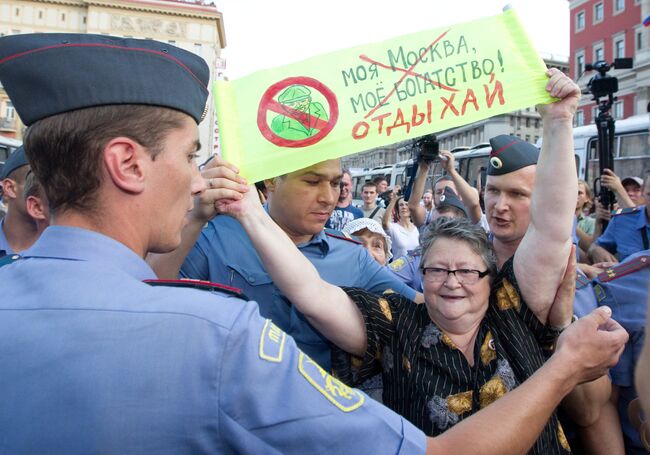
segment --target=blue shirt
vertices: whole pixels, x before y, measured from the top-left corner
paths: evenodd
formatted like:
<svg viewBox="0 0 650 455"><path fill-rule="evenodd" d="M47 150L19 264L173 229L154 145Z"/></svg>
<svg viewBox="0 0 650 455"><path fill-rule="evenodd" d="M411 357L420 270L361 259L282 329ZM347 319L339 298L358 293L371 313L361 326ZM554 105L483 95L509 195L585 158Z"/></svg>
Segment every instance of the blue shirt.
<svg viewBox="0 0 650 455"><path fill-rule="evenodd" d="M261 316L268 318L293 337L300 348L328 371L331 367L329 341L313 328L306 319L282 294L266 271L248 236L239 222L229 216L217 216L203 229L197 242L187 257L181 269L181 277L213 281L241 289L247 297L258 302ZM351 241L330 236L323 231L313 237L310 241L296 246L315 267L323 280L338 286L360 287L370 291L380 293L389 288L413 300L416 294L414 290L409 288L376 262L362 246Z"/></svg>
<svg viewBox="0 0 650 455"><path fill-rule="evenodd" d="M422 256L421 247L408 251L406 256L401 257L395 260L388 265L389 270L394 274L408 286L420 292L423 292L422 279L421 274L419 269Z"/></svg>
<svg viewBox="0 0 650 455"><path fill-rule="evenodd" d="M580 278L576 290L576 298L574 302L574 310L578 316L583 316L579 311L588 312L596 306L608 305L612 310L612 317L623 326L630 336L617 365L610 370L611 381L619 387L619 398L618 405L623 433L626 441L627 453L634 454L641 454L645 453L637 431L633 427L628 418L627 408L631 400L637 396L634 386L634 370L644 342L650 278L650 250L642 250L629 256L622 262L601 273L586 286L582 286Z"/></svg>
<svg viewBox="0 0 650 455"><path fill-rule="evenodd" d="M646 206L640 206L634 209L628 209L621 213L612 217L605 231L596 241L597 244L613 254L617 254L620 262L629 256L646 248L644 246L642 233L644 229L649 239L650 237L650 223L646 215Z"/></svg>
<svg viewBox="0 0 650 455"><path fill-rule="evenodd" d="M121 454L268 453L424 453L426 438L412 424L362 394L330 377L297 348L293 340L268 321L259 317L256 304L220 294L192 289L149 286L141 281L155 276L146 263L131 250L112 239L87 230L57 226L48 228L21 261L0 268L3 296L0 302L0 388L2 392L0 453L117 453Z"/></svg>
<svg viewBox="0 0 650 455"><path fill-rule="evenodd" d="M364 217L364 213L358 208L351 204L346 207L336 207L332 213L330 217L326 223L325 227L336 230L342 230L345 226L349 222L355 219Z"/></svg>
<svg viewBox="0 0 650 455"><path fill-rule="evenodd" d="M13 250L9 244L5 234L4 233L4 219L0 220L0 257L7 255L14 254Z"/></svg>

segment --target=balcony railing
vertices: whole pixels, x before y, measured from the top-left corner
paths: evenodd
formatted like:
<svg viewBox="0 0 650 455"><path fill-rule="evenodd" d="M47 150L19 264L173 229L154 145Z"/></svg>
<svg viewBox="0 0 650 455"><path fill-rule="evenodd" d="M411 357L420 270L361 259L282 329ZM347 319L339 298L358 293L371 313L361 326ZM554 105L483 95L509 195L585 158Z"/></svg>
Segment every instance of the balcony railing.
<svg viewBox="0 0 650 455"><path fill-rule="evenodd" d="M16 128L16 118L14 117L0 117L0 130L15 130Z"/></svg>

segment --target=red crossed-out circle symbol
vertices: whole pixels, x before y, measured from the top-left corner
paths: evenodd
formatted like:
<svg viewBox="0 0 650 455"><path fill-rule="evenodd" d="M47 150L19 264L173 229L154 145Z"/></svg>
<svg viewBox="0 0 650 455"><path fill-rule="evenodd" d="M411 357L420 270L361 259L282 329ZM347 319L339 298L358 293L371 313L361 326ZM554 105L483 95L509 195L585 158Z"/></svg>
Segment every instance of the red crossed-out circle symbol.
<svg viewBox="0 0 650 455"><path fill-rule="evenodd" d="M312 145L320 141L331 132L337 122L339 113L336 95L327 87L319 81L309 77L301 76L286 78L272 85L266 90L261 99L258 107L257 120L258 127L263 136L275 145L294 148ZM329 117L327 121L311 116L306 116L303 112L295 110L279 102L275 98L280 92L291 85L301 85L309 87L321 94L328 103L329 111ZM295 140L283 138L270 129L267 119L268 110L297 121L307 128L319 130L315 135L302 139Z"/></svg>

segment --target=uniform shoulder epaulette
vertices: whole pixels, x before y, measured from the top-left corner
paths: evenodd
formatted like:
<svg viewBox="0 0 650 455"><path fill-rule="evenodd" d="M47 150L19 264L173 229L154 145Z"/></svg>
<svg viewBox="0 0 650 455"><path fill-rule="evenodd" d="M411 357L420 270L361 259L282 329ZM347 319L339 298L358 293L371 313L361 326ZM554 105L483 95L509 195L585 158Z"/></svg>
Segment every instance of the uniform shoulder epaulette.
<svg viewBox="0 0 650 455"><path fill-rule="evenodd" d="M215 291L237 297L245 300L249 300L240 289L225 285L202 280L185 279L171 280L162 280L152 279L150 280L144 280L143 282L152 286L176 287L197 289L207 291Z"/></svg>
<svg viewBox="0 0 650 455"><path fill-rule="evenodd" d="M646 267L650 266L650 255L642 255L637 257L633 260L622 263L609 268L602 272L597 277L600 282L607 282L635 272Z"/></svg>
<svg viewBox="0 0 650 455"><path fill-rule="evenodd" d="M422 249L421 247L417 247L416 249L410 250L407 251L407 256L411 257L409 258L414 258L422 255Z"/></svg>
<svg viewBox="0 0 650 455"><path fill-rule="evenodd" d="M576 273L576 289L581 289L589 285L591 281L590 279L585 276L579 273Z"/></svg>
<svg viewBox="0 0 650 455"><path fill-rule="evenodd" d="M325 228L324 231L327 236L339 239L348 241L356 244L363 245L363 243L355 237L342 231L332 229L328 228Z"/></svg>
<svg viewBox="0 0 650 455"><path fill-rule="evenodd" d="M626 215L631 214L639 212L639 210L644 206L636 206L638 207L620 208L611 212L611 216Z"/></svg>
<svg viewBox="0 0 650 455"><path fill-rule="evenodd" d="M10 255L1 256L0 259L0 267L10 264L20 259L21 257L20 255L16 254L8 254Z"/></svg>

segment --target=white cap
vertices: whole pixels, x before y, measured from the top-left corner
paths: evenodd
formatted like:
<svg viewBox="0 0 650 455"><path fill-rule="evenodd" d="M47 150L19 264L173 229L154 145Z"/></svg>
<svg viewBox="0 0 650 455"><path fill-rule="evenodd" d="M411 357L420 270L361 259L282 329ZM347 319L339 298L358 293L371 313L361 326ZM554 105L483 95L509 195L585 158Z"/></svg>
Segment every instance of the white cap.
<svg viewBox="0 0 650 455"><path fill-rule="evenodd" d="M392 248L392 242L390 237L386 233L380 224L375 220L368 218L358 218L347 223L342 230L345 233L352 235L364 229L367 229L371 232L382 235L385 239L387 251L387 262L393 257L391 250Z"/></svg>

